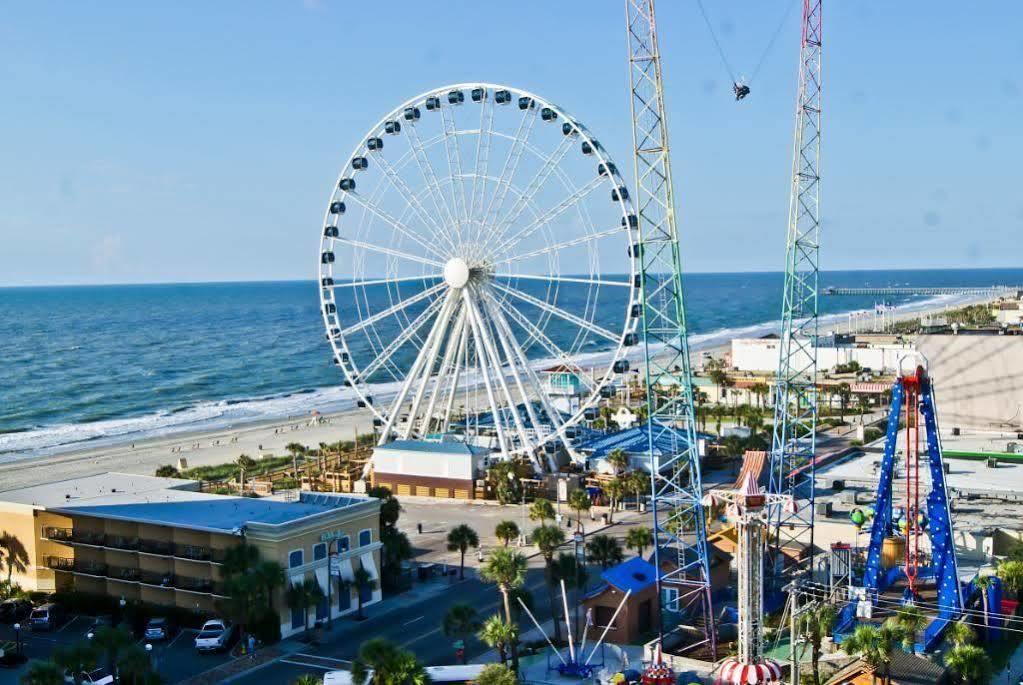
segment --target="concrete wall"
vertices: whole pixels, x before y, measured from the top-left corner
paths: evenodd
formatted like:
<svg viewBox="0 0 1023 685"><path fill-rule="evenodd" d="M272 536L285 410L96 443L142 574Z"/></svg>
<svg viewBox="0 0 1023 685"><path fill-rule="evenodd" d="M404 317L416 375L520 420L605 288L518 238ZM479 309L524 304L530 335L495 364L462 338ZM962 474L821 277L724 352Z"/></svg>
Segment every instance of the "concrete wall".
<svg viewBox="0 0 1023 685"><path fill-rule="evenodd" d="M464 449L450 452L442 452L407 450L392 448L376 448L373 453L374 471L385 473L394 473L433 478L461 480L470 480L474 478L476 458L466 454Z"/></svg>
<svg viewBox="0 0 1023 685"><path fill-rule="evenodd" d="M825 371L838 365L856 361L863 367L877 371L897 369L899 358L905 355L910 346L906 345L887 345L867 348L853 347L817 347L817 358L818 368ZM779 360L779 349L780 341L776 339L733 339L731 349L732 365L742 371L752 371L771 372L776 371Z"/></svg>
<svg viewBox="0 0 1023 685"><path fill-rule="evenodd" d="M1023 425L1023 336L928 335L918 338L918 348L927 358L930 364L930 374L934 381L941 430L949 430L956 426L979 429L1012 428L1019 430Z"/></svg>

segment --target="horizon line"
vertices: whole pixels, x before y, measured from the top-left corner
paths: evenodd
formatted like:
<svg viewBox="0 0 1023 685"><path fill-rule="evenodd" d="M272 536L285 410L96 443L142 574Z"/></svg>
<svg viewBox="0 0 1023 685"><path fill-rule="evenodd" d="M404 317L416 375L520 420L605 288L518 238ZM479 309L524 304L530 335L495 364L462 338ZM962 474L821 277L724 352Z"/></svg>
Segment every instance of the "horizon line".
<svg viewBox="0 0 1023 685"><path fill-rule="evenodd" d="M99 283L79 282L35 284L0 284L0 290L40 288L94 288L140 286L259 284L286 283L316 283L316 278L272 278L264 279L155 281L141 282L127 281ZM1023 271L1023 267L1015 266L988 266L984 267L906 267L847 269L821 269L819 273L873 273L897 271L913 272L934 271L981 271L1012 270ZM781 270L761 270L743 271L683 271L682 277L697 275L743 275L784 274ZM601 275L624 275L628 272L609 272ZM587 275L581 272L579 274L564 274L568 276ZM424 274L424 280L432 277Z"/></svg>

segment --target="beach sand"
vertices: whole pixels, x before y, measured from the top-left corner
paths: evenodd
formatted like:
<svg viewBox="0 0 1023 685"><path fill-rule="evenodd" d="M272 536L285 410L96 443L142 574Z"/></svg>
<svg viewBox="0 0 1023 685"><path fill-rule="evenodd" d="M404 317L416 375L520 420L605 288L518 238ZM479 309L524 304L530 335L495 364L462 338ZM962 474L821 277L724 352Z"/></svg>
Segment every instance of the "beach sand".
<svg viewBox="0 0 1023 685"><path fill-rule="evenodd" d="M282 420L248 423L233 428L205 430L117 445L80 449L47 456L30 457L0 464L0 491L48 482L113 471L152 475L159 466L166 464L177 465L180 458L187 460L188 467L226 463L234 460L243 453L257 459L262 456L286 454L285 445L294 441L313 448L320 443L354 439L357 433L368 434L373 431L371 411L364 409L354 409L350 411L321 415L316 422L309 415ZM719 339L692 346L694 368L698 366L698 353L719 357L731 348ZM939 313L949 308L948 302L928 308L897 313L896 320L910 319L929 313ZM821 326L821 333L845 330L845 322L834 322ZM952 306L959 307L991 299L974 297L956 301ZM749 337L761 334L750 331Z"/></svg>

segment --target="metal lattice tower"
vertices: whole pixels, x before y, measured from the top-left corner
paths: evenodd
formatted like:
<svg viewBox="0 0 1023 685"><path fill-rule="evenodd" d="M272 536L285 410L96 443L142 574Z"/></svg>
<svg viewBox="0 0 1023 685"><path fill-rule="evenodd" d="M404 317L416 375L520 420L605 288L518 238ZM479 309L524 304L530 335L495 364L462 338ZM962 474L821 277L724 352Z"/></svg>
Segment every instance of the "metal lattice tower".
<svg viewBox="0 0 1023 685"><path fill-rule="evenodd" d="M789 495L800 505L795 512L776 511L772 522L771 539L777 548L807 546L806 568L813 569L814 478L815 434L817 420L816 355L815 347L818 334L818 258L820 231L819 198L819 174L821 126L821 0L804 0L803 9L792 179L787 236L780 355L775 390L773 434L768 492Z"/></svg>
<svg viewBox="0 0 1023 685"><path fill-rule="evenodd" d="M662 75L656 32L653 0L626 0L635 170L641 257L640 298L647 394L649 447L651 451L652 505L655 538L654 564L658 571L658 592L662 598L677 593L678 607L689 623L704 628L704 642L714 652L716 648L710 592L709 571L698 448L696 439L690 364L684 305ZM668 457L655 457L654 445L668 435L673 449ZM664 625L663 610L658 635L675 629Z"/></svg>

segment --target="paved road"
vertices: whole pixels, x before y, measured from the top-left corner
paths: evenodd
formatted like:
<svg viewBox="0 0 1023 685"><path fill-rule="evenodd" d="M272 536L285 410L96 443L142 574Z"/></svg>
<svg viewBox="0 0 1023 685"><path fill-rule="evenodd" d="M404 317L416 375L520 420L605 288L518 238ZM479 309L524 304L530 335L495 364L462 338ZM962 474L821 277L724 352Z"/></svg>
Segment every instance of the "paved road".
<svg viewBox="0 0 1023 685"><path fill-rule="evenodd" d="M494 586L468 577L442 593L407 605L390 599L385 606L367 608L368 619L360 622L347 618L337 620L329 634L325 634L322 645L305 647L298 652L232 681L241 685L260 685L267 682L289 683L303 673L319 673L345 667L356 657L361 643L371 637L383 637L413 652L427 665L452 664L455 659L452 641L444 635L441 627L444 615L453 604L461 602L471 604L482 619L501 610L500 595ZM542 560L532 557L526 583L534 598L534 614L541 623L552 618L543 577ZM621 539L632 525L647 522L631 511L626 521L601 532ZM472 637L466 644L466 655L469 660L489 649ZM590 567L590 585L599 582L599 567ZM535 553L535 548L527 548L526 554ZM570 607L575 605L570 596Z"/></svg>

